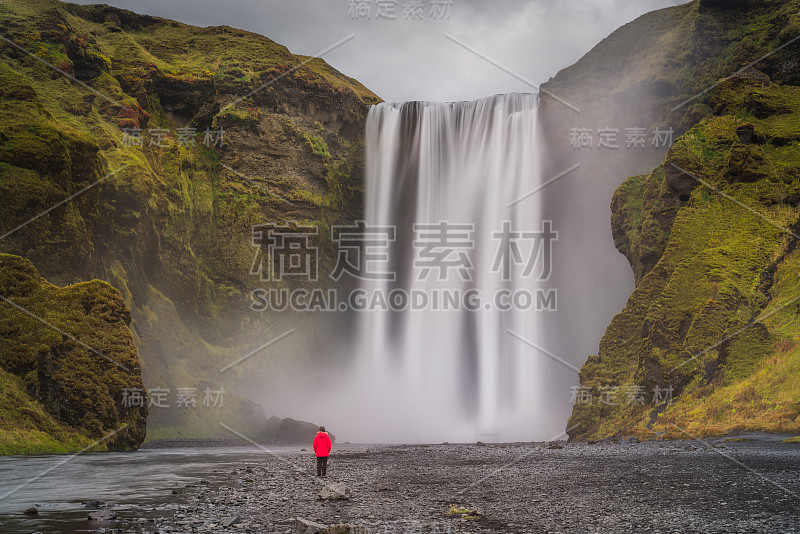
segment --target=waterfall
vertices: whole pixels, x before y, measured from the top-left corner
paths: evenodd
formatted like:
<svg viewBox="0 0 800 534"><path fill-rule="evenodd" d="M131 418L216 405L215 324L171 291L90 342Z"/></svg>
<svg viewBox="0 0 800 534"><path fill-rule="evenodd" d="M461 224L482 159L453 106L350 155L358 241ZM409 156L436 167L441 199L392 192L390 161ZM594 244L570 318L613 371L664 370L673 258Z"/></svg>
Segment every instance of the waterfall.
<svg viewBox="0 0 800 534"><path fill-rule="evenodd" d="M410 301L428 298L427 306L412 309L369 310L359 314L358 335L359 365L365 385L360 386L360 407L353 413L359 436L387 441L486 440L532 439L535 435L536 415L543 402L535 396L541 358L508 332L533 341L539 337L536 309L485 309L497 294L512 295L523 289L532 295L540 282L535 276L523 275L524 262L507 262L511 269L505 278L496 262L501 251L503 222L514 231L537 232L542 229L539 196L531 193L539 183L536 130L537 95L508 93L470 102L444 103L412 102L375 105L368 114L366 137L366 225L370 228L397 228L386 256L377 256L381 274L395 273L394 280L369 280L362 282L363 294L406 294ZM463 309L467 294L483 296L479 309ZM423 274L432 257L450 265L444 272L435 267ZM456 244L454 249L430 243ZM531 247L524 257L531 257L537 250Z"/></svg>

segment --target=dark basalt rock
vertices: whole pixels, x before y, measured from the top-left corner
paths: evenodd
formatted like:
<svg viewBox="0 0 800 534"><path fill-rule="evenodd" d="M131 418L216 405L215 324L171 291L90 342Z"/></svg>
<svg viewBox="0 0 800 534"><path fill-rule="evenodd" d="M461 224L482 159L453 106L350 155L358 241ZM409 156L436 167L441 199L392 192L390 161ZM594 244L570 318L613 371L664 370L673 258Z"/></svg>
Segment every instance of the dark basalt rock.
<svg viewBox="0 0 800 534"><path fill-rule="evenodd" d="M266 430L263 435L268 439L273 439L281 443L290 444L310 444L313 440L317 433L320 425L304 421L287 418L281 419L273 416L268 420ZM335 435L329 432L328 434L332 442L335 442Z"/></svg>

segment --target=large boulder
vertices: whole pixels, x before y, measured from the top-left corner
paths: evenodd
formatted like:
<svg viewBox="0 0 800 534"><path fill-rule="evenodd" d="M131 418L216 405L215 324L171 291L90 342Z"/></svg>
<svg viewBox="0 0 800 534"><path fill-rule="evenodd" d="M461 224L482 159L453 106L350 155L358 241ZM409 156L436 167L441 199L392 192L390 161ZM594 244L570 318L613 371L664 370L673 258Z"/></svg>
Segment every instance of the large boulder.
<svg viewBox="0 0 800 534"><path fill-rule="evenodd" d="M319 499L324 500L346 500L352 498L352 491L343 483L337 482L326 485L319 493Z"/></svg>
<svg viewBox="0 0 800 534"><path fill-rule="evenodd" d="M369 534L369 530L366 526L362 525L340 524L336 524L328 527L322 534Z"/></svg>
<svg viewBox="0 0 800 534"><path fill-rule="evenodd" d="M277 436L281 421L281 419L273 415L267 421L264 430L264 436L268 439L277 439Z"/></svg>
<svg viewBox="0 0 800 534"><path fill-rule="evenodd" d="M317 523L312 521L300 518L295 518L295 534L318 534L326 530L327 526L322 524Z"/></svg>

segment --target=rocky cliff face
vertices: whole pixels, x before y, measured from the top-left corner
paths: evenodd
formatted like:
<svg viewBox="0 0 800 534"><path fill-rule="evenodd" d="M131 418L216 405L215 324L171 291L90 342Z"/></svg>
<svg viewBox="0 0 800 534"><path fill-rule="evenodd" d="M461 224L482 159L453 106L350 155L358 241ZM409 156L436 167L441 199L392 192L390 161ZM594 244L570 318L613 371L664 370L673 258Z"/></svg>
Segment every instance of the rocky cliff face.
<svg viewBox="0 0 800 534"><path fill-rule="evenodd" d="M124 450L137 448L145 438L147 404L124 402L126 395L143 388L140 364L130 328L130 313L117 290L106 283L96 280L63 287L54 286L42 278L30 262L13 255L0 254L0 405L0 454L63 452L82 449L99 440L94 450Z"/></svg>
<svg viewBox="0 0 800 534"><path fill-rule="evenodd" d="M612 320L600 342L600 350L583 365L568 428L572 439L590 439L621 435L690 437L744 429L797 432L800 425L796 380L800 331L796 328L798 259L796 251L798 224L797 91L800 22L796 9L784 2L696 2L649 14L617 31L575 65L544 86L579 106L601 122L620 120L631 125L672 127L678 137L656 170L627 179L611 197L613 242L630 262L636 287L623 311ZM596 152L585 157L596 168L633 171L647 162L644 154L609 155ZM550 112L554 103L547 101L545 113L555 126L565 124L564 107ZM755 67L744 68L761 57Z"/></svg>
<svg viewBox="0 0 800 534"><path fill-rule="evenodd" d="M28 258L48 278L62 285L99 277L118 288L131 311L134 336L142 358L146 386L169 389L173 398L178 388L227 390L225 403L241 430L259 428L265 421L259 409L253 409L239 380L248 374L238 368L221 375L220 368L282 332L276 318L248 311L250 289L290 285L263 281L250 274L253 258L252 225L296 221L319 228L320 273L333 261L328 237L332 223L353 221L361 213L363 126L368 104L380 101L374 94L319 60L297 56L267 38L226 27L199 28L104 6L79 6L48 0L0 4L0 20L10 41L0 49L0 185L4 201L0 209L4 232L26 225L1 239L2 250ZM225 432L201 410L180 411L151 409L151 428L162 428L165 436L178 426L204 435ZM273 371L307 363L284 355L284 360L258 363ZM30 223L28 219L73 194L75 198ZM304 318L294 318L295 328L308 323Z"/></svg>

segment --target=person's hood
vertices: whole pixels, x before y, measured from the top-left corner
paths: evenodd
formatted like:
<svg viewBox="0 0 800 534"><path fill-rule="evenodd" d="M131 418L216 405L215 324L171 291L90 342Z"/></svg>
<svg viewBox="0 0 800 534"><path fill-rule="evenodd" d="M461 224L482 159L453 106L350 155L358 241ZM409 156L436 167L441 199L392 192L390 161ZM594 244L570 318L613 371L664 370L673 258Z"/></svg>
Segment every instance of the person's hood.
<svg viewBox="0 0 800 534"><path fill-rule="evenodd" d="M328 432L318 431L317 434L318 435L322 434L327 435L328 435Z"/></svg>

